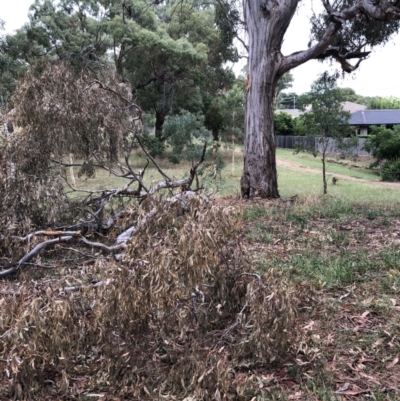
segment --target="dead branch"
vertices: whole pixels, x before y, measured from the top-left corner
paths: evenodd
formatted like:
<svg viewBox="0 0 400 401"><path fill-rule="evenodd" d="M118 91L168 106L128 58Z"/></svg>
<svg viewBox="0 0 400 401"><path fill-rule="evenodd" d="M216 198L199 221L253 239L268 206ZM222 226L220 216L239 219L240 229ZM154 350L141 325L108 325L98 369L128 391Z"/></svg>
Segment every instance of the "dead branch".
<svg viewBox="0 0 400 401"><path fill-rule="evenodd" d="M149 195L152 195L162 189L168 189L181 187L183 191L189 190L194 179L195 178L198 167L204 162L206 149L207 147L207 142L203 148L202 156L198 162L191 168L190 172L190 176L186 179L175 181L166 181L160 182L154 186L149 189Z"/></svg>
<svg viewBox="0 0 400 401"><path fill-rule="evenodd" d="M172 181L170 177L164 172L155 160L150 154L147 150L137 133L131 130L131 132L133 132L135 133L135 137L137 141L146 155L152 162L157 169L160 174L168 181Z"/></svg>
<svg viewBox="0 0 400 401"><path fill-rule="evenodd" d="M65 236L80 237L82 232L78 231L63 231L55 230L57 231L47 230L41 230L30 234L24 237L13 236L12 238L21 241L25 241L30 242L34 237L39 236Z"/></svg>
<svg viewBox="0 0 400 401"><path fill-rule="evenodd" d="M45 241L37 245L29 252L14 265L7 269L0 271L0 278L16 273L20 268L23 265L31 260L38 255L41 251L49 246L62 242L67 242L71 241L74 237L70 235L68 236L62 236L58 238Z"/></svg>

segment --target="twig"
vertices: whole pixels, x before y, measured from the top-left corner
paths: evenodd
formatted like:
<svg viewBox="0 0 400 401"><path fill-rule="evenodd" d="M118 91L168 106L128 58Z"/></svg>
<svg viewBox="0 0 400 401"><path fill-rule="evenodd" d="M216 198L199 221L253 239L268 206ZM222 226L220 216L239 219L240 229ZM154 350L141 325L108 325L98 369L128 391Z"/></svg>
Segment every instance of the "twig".
<svg viewBox="0 0 400 401"><path fill-rule="evenodd" d="M165 173L164 172L155 160L150 154L145 147L142 142L138 134L131 130L130 131L135 134L135 138L136 138L143 151L144 151L146 155L151 161L155 166L160 174L168 181L172 181L170 177Z"/></svg>
<svg viewBox="0 0 400 401"><path fill-rule="evenodd" d="M237 315L234 323L233 323L222 332L220 340L217 343L214 347L213 349L215 350L219 345L224 337L228 335L236 326L240 324L242 317L244 312L248 306L248 304L246 303Z"/></svg>
<svg viewBox="0 0 400 401"><path fill-rule="evenodd" d="M85 253L77 249L69 247L62 247L62 249L67 250L69 250L80 254L86 257L91 258L96 258L96 256L88 254Z"/></svg>

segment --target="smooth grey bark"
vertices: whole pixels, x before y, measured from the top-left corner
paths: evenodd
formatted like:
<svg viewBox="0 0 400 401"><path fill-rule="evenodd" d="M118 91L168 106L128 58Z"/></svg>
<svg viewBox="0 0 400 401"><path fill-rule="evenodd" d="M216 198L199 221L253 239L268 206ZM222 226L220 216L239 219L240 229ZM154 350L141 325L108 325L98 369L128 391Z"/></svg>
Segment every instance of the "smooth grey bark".
<svg viewBox="0 0 400 401"><path fill-rule="evenodd" d="M248 0L243 3L249 39L249 46L248 75L246 85L247 96L246 101L244 156L244 169L241 181L241 188L242 196L249 197L259 196L263 198L279 198L275 153L275 137L273 123L273 103L276 85L278 80L283 73L280 72L282 57L280 50L283 38L297 5L297 1L288 1L289 8L280 7L278 2L264 2L260 0Z"/></svg>
<svg viewBox="0 0 400 401"><path fill-rule="evenodd" d="M387 1L363 0L356 1L353 5L339 11L340 2L335 2L333 7L329 0L321 0L329 17L329 22L322 36L315 45L305 50L294 53L285 57L281 52L283 38L300 1L301 0L243 0L244 18L249 41L248 75L246 85L246 107L244 153L244 167L241 182L241 188L242 196L251 198L257 196L265 198L279 198L275 152L275 137L273 123L273 100L277 82L284 73L312 59L322 59L330 57L341 63L343 71L350 72L357 68L360 61L353 67L348 60L356 58L360 60L368 56L370 52L360 51L342 54L340 50L331 45L338 31L346 26L346 21L356 18L362 14L368 14L371 18L384 21L400 20L400 1L394 4Z"/></svg>

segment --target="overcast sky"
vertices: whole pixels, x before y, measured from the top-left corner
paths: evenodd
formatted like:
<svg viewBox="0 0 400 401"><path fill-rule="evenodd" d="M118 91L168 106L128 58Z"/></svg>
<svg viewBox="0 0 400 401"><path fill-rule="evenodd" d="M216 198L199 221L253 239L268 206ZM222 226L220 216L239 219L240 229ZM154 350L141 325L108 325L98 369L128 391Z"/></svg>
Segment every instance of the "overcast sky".
<svg viewBox="0 0 400 401"><path fill-rule="evenodd" d="M393 96L400 97L400 35L398 35L384 47L375 50L368 59L362 62L358 70L352 74L347 74L345 79L339 81L339 86L352 88L359 94L365 96ZM282 50L285 55L297 51L306 49L309 36L309 26L308 19L311 14L312 4L316 7L321 3L319 1L305 0L293 19L285 38L285 42ZM12 32L22 26L28 19L27 15L29 7L34 0L0 0L0 18L6 22L6 32ZM308 91L312 82L329 67L329 62L321 63L313 60L293 70L294 84L290 90L299 94Z"/></svg>

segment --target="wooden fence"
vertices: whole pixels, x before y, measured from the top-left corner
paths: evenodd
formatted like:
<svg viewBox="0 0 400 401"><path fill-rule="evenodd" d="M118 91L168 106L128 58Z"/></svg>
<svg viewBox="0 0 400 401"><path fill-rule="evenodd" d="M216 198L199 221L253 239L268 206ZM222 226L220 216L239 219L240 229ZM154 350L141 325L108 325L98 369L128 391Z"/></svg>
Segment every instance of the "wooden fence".
<svg viewBox="0 0 400 401"><path fill-rule="evenodd" d="M299 147L304 150L309 149L315 149L321 152L322 148L322 145L318 139L318 137L287 136L286 136L278 135L276 137L276 144L277 148L292 149ZM366 139L364 138L358 138L358 142L356 146L346 149L346 153L350 153L355 155L364 156L370 155L371 154L363 149ZM337 148L336 142L337 141L331 138L328 138L329 144L328 142L327 153L343 153L343 151ZM343 140L347 142L347 139Z"/></svg>

